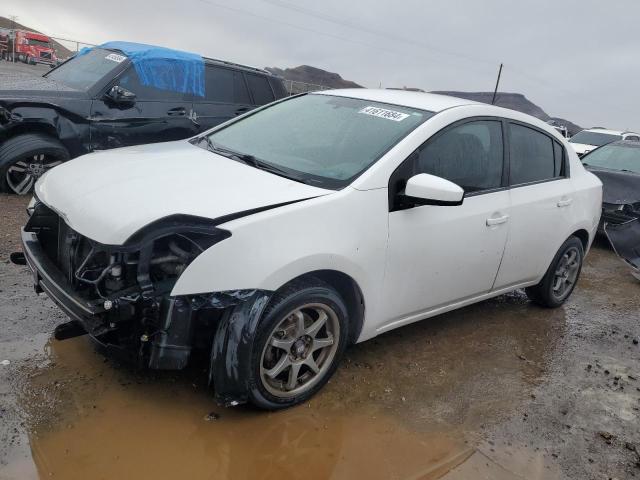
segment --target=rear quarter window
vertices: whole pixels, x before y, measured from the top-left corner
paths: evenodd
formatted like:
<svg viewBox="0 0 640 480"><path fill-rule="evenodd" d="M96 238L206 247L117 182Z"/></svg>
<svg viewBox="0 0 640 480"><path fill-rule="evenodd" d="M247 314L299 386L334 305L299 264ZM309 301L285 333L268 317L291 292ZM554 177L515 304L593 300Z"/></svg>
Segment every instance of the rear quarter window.
<svg viewBox="0 0 640 480"><path fill-rule="evenodd" d="M269 82L275 94L276 99L284 98L289 95L284 85L282 80L280 78L270 77Z"/></svg>
<svg viewBox="0 0 640 480"><path fill-rule="evenodd" d="M247 74L246 76L249 87L256 105L263 105L271 102L275 100L273 92L266 77L264 76L252 74Z"/></svg>

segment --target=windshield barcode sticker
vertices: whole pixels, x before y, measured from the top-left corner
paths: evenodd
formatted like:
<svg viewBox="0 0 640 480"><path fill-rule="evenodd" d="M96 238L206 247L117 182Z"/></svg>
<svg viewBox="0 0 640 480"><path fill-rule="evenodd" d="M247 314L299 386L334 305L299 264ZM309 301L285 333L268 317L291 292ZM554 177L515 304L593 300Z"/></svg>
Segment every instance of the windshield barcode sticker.
<svg viewBox="0 0 640 480"><path fill-rule="evenodd" d="M108 55L104 58L107 60L110 60L115 62L120 63L126 59L126 57L124 56L113 53Z"/></svg>
<svg viewBox="0 0 640 480"><path fill-rule="evenodd" d="M409 116L408 114L386 109L371 106L367 106L358 112L369 115L370 115L398 122L403 120Z"/></svg>

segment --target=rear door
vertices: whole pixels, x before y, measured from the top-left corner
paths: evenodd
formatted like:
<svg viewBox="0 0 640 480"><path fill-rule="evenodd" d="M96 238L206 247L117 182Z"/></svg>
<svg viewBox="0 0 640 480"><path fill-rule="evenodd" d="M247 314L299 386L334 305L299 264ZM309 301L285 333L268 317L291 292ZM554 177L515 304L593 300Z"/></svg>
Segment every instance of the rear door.
<svg viewBox="0 0 640 480"><path fill-rule="evenodd" d="M182 139L195 135L198 130L191 118L192 102L189 94L162 89L142 84L133 66L131 64L117 80L111 83L107 88L117 85L136 94L135 103L128 105L117 105L104 96L93 99L91 115L91 137L92 149L104 149Z"/></svg>
<svg viewBox="0 0 640 480"><path fill-rule="evenodd" d="M567 232L567 225L572 225L573 211L573 190L569 177L567 155L562 145L550 135L527 124L509 121L509 162L510 170L511 226L505 252L495 285L496 289L512 286L539 279L546 271L556 252L571 232Z"/></svg>
<svg viewBox="0 0 640 480"><path fill-rule="evenodd" d="M198 126L199 131L207 130L234 117L242 114L254 108L248 90L243 73L233 69L215 65L205 65L205 99L198 98L194 99L193 113L194 119Z"/></svg>

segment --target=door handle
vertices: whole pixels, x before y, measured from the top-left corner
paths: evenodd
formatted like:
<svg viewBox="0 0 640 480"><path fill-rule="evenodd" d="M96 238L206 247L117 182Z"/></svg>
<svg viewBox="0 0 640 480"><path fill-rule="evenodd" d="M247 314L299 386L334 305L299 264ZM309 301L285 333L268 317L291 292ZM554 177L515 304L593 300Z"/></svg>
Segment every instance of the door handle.
<svg viewBox="0 0 640 480"><path fill-rule="evenodd" d="M497 217L492 217L487 219L486 221L486 225L489 226L493 226L501 224L506 223L509 217L509 215L503 215L505 216Z"/></svg>
<svg viewBox="0 0 640 480"><path fill-rule="evenodd" d="M572 203L572 199L570 198L563 198L557 203L557 207L561 207L560 208L568 206Z"/></svg>
<svg viewBox="0 0 640 480"><path fill-rule="evenodd" d="M186 114L186 109L183 107L177 107L168 110L167 113L168 116L185 116Z"/></svg>

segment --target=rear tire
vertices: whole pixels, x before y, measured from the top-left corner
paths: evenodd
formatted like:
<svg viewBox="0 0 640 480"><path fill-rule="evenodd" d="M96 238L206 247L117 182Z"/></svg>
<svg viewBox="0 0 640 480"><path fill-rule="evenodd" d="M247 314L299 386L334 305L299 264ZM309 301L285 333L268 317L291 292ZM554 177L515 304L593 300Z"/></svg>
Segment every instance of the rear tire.
<svg viewBox="0 0 640 480"><path fill-rule="evenodd" d="M562 305L568 298L571 294L579 278L584 257L584 248L581 240L574 236L570 236L560 248L550 265L542 280L536 285L525 289L526 293L530 300L539 305L548 308L556 308Z"/></svg>
<svg viewBox="0 0 640 480"><path fill-rule="evenodd" d="M348 312L345 302L335 289L319 279L307 279L293 283L274 296L262 317L254 342L251 365L252 377L250 383L249 400L257 407L269 410L283 409L305 402L323 387L336 370L348 342Z"/></svg>
<svg viewBox="0 0 640 480"><path fill-rule="evenodd" d="M34 133L21 135L9 139L0 146L0 192L24 195L32 191L34 183L44 172L69 159L69 154L65 147L56 139L45 134Z"/></svg>

